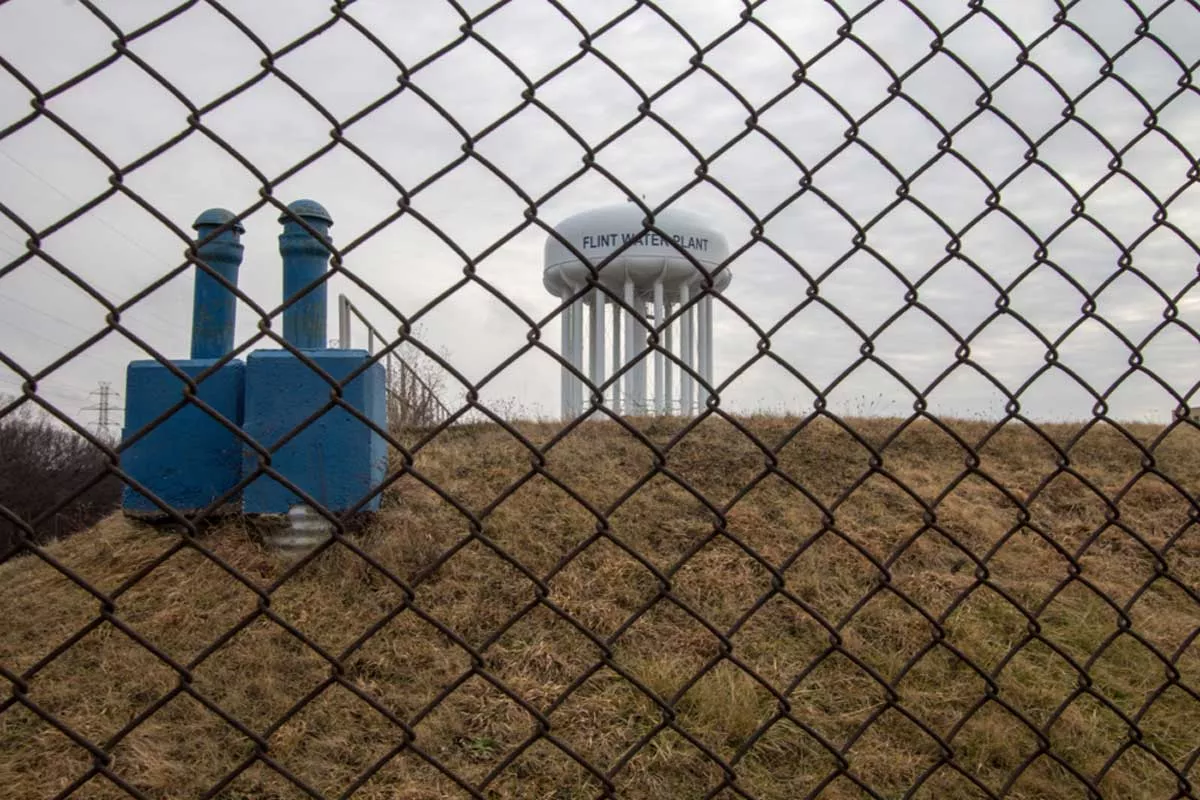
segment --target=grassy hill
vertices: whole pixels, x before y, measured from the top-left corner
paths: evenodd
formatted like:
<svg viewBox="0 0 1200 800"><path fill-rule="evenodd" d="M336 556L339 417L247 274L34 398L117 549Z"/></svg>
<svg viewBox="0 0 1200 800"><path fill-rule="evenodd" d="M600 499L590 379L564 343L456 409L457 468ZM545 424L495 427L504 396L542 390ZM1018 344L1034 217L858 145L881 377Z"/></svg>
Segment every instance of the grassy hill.
<svg viewBox="0 0 1200 800"><path fill-rule="evenodd" d="M1200 431L1131 424L1132 440L1108 425L989 428L984 422L950 421L956 435L977 448L978 463L946 432L924 420L895 433L898 420L854 420L855 436L827 419L793 432L797 419L748 418L736 422L769 445L769 457L730 422L711 418L679 439L679 421L638 421L646 442L610 423L585 423L557 441L558 425L519 424L522 434L549 450L543 464L499 426L455 427L420 449L410 474L390 487L375 521L305 564L287 565L262 547L253 523L238 519L206 531L193 546L174 533L111 517L89 532L45 548L50 559L95 587L97 598L34 555L0 564L0 667L19 679L0 694L0 785L10 798L51 797L92 773L92 755L45 720L51 716L112 755L106 771L148 797L305 797L278 769L328 797L435 798L472 796L449 772L482 797L581 798L613 793L628 798L793 798L924 797L1087 797L1086 780L1106 798L1200 796L1200 532L1193 498L1200 490ZM96 774L73 797L124 797L108 776Z"/></svg>

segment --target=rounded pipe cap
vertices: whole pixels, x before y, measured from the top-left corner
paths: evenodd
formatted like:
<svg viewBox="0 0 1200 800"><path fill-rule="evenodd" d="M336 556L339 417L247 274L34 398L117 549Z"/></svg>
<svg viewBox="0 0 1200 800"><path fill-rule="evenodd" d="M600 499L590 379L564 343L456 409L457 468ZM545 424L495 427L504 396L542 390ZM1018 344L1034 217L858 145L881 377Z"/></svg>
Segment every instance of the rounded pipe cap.
<svg viewBox="0 0 1200 800"><path fill-rule="evenodd" d="M221 208L211 208L201 213L194 222L192 227L197 230L203 227L218 227L224 225L236 219L236 215L231 211ZM236 222L232 230L240 234L245 232L245 229L241 222Z"/></svg>
<svg viewBox="0 0 1200 800"><path fill-rule="evenodd" d="M307 199L301 199L288 204L287 208L296 216L309 220L322 222L329 226L333 226L333 221L328 211L320 204L315 201ZM293 222L292 217L286 214L281 214L278 222L283 223Z"/></svg>

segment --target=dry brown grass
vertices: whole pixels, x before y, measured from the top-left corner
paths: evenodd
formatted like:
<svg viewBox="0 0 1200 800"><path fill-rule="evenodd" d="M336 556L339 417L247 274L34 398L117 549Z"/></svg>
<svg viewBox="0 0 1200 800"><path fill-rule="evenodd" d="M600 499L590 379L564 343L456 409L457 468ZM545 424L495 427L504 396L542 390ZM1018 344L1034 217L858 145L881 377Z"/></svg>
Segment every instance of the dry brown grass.
<svg viewBox="0 0 1200 800"><path fill-rule="evenodd" d="M778 449L778 468L813 498L764 468L764 454L725 421L708 420L670 450L666 466L723 512L724 523L672 478L658 474L615 509L611 507L655 465L651 451L612 423L582 425L552 450L545 469L608 519L606 525L543 474L496 501L530 467L529 452L497 426L452 428L420 453L415 467L482 523L481 528L411 475L397 481L373 525L354 541L415 589L415 606L453 631L458 643L406 607L357 650L343 654L371 625L404 606L404 590L338 543L272 592L269 609L342 664L340 672L284 628L262 615L189 670L187 686L267 740L269 758L326 795L337 796L404 741L400 729L347 688L352 686L410 725L420 751L489 797L581 798L602 795L605 785L554 742L611 776L618 797L702 798L724 779L715 756L734 768L738 783L716 796L857 798L871 796L955 797L1073 798L1086 796L1085 778L1106 798L1179 797L1200 783L1200 641L1200 535L1192 502L1161 477L1143 472L1140 451L1109 426L1091 430L1071 452L1071 467L1028 498L1057 469L1053 449L1029 429L1010 425L980 450L982 472L946 489L964 470L965 451L928 422L908 428L883 451L882 471L868 477L869 452L833 423L818 421ZM180 689L180 676L110 621L102 621L70 648L39 668L39 660L98 615L101 603L45 564L28 555L0 566L0 667L27 677L28 700L112 754L111 771L149 797L200 796L256 751L250 739ZM184 665L260 606L258 594L188 547L115 599L114 618ZM91 755L18 702L0 711L0 788L10 798L51 797L89 770ZM102 592L115 592L129 576L177 543L176 536L114 518L47 551ZM409 748L358 787L357 798L444 798L470 795ZM285 569L241 523L210 532L201 540L256 587L268 587ZM1193 496L1200 490L1200 434L1180 427L1156 445L1154 469ZM291 798L303 793L260 760L223 787L220 798ZM795 420L755 417L742 422L767 443L779 443ZM886 440L896 420L861 420L854 427L869 442ZM95 777L75 797L123 797L105 777ZM641 421L648 437L663 445L679 423ZM498 548L544 582L554 611ZM113 736L160 698L173 698L116 742ZM557 426L528 424L520 429L538 444L553 436ZM941 495L934 529L924 527L922 506ZM983 423L952 423L968 441L984 435ZM337 680L286 720L289 710L333 676ZM1162 429L1136 424L1128 430L1148 444ZM1047 425L1046 435L1065 444L1076 429ZM996 483L1028 504L1027 524ZM560 569L563 556L594 536L593 543ZM542 736L531 708L548 721L554 741ZM830 529L817 503L836 504ZM1117 501L1117 517L1087 483Z"/></svg>

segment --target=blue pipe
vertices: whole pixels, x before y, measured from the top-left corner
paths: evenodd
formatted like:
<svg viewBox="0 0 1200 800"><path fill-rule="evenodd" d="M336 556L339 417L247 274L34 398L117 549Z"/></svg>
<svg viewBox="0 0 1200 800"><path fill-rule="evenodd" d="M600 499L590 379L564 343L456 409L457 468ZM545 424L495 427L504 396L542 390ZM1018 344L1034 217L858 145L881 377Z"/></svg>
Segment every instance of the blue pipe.
<svg viewBox="0 0 1200 800"><path fill-rule="evenodd" d="M226 355L233 350L236 315L236 296L203 268L197 267L195 276L191 344L191 359L211 358L216 359ZM237 286L239 268L243 258L244 248L239 239L245 228L238 222L212 238L208 238L220 227L234 221L235 215L228 210L216 208L204 211L192 225L197 232L197 243L209 239L197 248L198 258L231 284Z"/></svg>
<svg viewBox="0 0 1200 800"><path fill-rule="evenodd" d="M314 237L289 215L285 214L279 217L284 229L279 238L280 251L283 261L283 293L285 302L290 303L283 312L283 339L298 349L323 349L327 347L327 282L323 281L301 298L292 300L302 291L325 274L332 248L329 242L329 229L333 224L329 213L319 204L310 200L300 200L289 204L288 209L321 235L324 240Z"/></svg>

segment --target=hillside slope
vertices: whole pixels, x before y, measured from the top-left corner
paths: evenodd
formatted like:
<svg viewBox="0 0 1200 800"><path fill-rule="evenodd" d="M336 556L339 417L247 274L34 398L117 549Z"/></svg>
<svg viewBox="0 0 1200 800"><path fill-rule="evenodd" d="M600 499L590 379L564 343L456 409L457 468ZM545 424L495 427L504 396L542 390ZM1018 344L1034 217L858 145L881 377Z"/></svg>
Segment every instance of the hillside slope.
<svg viewBox="0 0 1200 800"><path fill-rule="evenodd" d="M579 798L613 794L629 798L903 796L1057 798L1085 796L1086 780L1106 798L1174 797L1200 786L1200 533L1193 498L1200 492L1200 431L1127 425L1154 458L1109 425L1086 431L1063 460L1047 437L1010 423L978 448L978 465L949 434L924 420L893 436L898 420L853 420L862 441L826 419L793 434L794 418L737 420L770 447L769 457L731 423L711 418L672 445L660 471L650 446L611 423L586 423L553 444L543 465L499 425L451 428L421 450L367 529L335 544L308 563L290 566L263 549L250 521L229 521L198 539L228 570L173 533L111 517L90 532L46 548L47 557L91 584L91 595L38 556L21 556L0 566L0 667L13 677L0 698L0 785L11 798L51 797L95 773L84 739L113 755L105 771L148 797L286 798L307 796L282 770L318 794L377 798L516 797ZM95 775L74 797L126 797L107 775ZM681 423L642 420L647 440L666 447ZM520 424L521 433L542 447L559 432L556 424ZM974 445L989 433L985 423L953 421L953 431ZM1076 426L1045 426L1049 439L1064 446L1080 433ZM74 742L46 720L52 716L82 737Z"/></svg>

